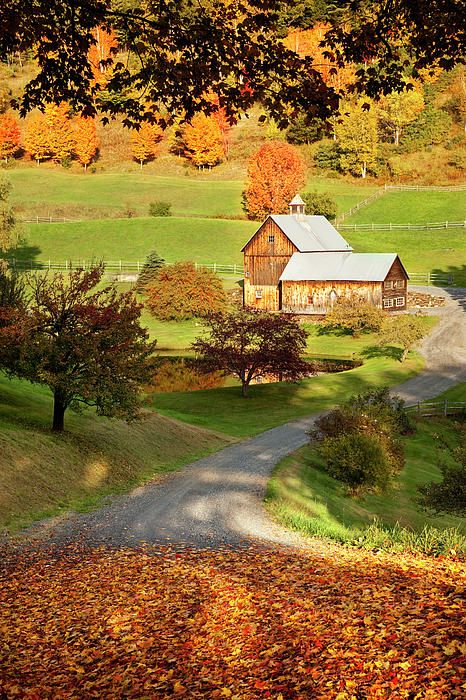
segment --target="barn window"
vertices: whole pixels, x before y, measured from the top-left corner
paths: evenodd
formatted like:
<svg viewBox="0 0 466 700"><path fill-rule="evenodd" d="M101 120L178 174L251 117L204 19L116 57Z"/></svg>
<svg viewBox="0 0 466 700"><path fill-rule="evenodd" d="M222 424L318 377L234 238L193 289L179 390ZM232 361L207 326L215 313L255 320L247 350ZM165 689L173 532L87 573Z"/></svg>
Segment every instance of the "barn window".
<svg viewBox="0 0 466 700"><path fill-rule="evenodd" d="M390 308L394 306L394 301L392 298L388 298L383 300L383 307L386 308Z"/></svg>
<svg viewBox="0 0 466 700"><path fill-rule="evenodd" d="M393 287L396 289L403 289L405 285L405 283L403 279L399 280L394 281Z"/></svg>
<svg viewBox="0 0 466 700"><path fill-rule="evenodd" d="M405 301L404 297L397 297L395 300L395 305L398 307L402 307L405 305Z"/></svg>
<svg viewBox="0 0 466 700"><path fill-rule="evenodd" d="M275 241L275 236L273 235L268 235L268 243L274 243Z"/></svg>
<svg viewBox="0 0 466 700"><path fill-rule="evenodd" d="M256 289L255 294L256 299L262 299L262 289Z"/></svg>
<svg viewBox="0 0 466 700"><path fill-rule="evenodd" d="M393 281L391 280L385 280L384 284L384 288L387 289L393 289Z"/></svg>

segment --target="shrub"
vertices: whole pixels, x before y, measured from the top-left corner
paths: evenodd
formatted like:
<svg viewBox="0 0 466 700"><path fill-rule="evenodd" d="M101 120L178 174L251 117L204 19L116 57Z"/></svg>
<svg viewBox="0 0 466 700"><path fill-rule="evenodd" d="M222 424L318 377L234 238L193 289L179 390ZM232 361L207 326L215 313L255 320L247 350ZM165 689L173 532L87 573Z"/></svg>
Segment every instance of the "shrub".
<svg viewBox="0 0 466 700"><path fill-rule="evenodd" d="M326 471L334 478L348 486L350 493L356 494L369 489L378 489L383 490L388 484L392 471L389 456L385 445L379 436L370 434L367 435L355 432L331 438L325 438L318 450L326 461Z"/></svg>
<svg viewBox="0 0 466 700"><path fill-rule="evenodd" d="M328 192L320 193L313 191L304 193L302 197L306 207L306 214L313 215L320 215L324 216L328 219L335 219L337 214L337 204Z"/></svg>
<svg viewBox="0 0 466 700"><path fill-rule="evenodd" d="M226 299L221 280L212 272L205 268L196 268L193 262L179 262L172 265L160 268L156 277L147 288L147 295L146 306L155 317L161 320L183 320L195 317L203 317L213 313L217 313L224 310L226 305Z"/></svg>
<svg viewBox="0 0 466 700"><path fill-rule="evenodd" d="M149 208L149 215L155 217L167 217L172 215L171 208L171 204L167 202L163 201L158 201L150 203Z"/></svg>
<svg viewBox="0 0 466 700"><path fill-rule="evenodd" d="M440 460L438 465L442 474L442 481L438 483L436 482L430 482L418 488L419 493L418 502L425 509L434 511L437 514L446 513L460 516L464 516L466 508L466 431L463 435L463 444L455 448L451 448L447 445L445 445L449 453L456 463L454 466L449 466Z"/></svg>

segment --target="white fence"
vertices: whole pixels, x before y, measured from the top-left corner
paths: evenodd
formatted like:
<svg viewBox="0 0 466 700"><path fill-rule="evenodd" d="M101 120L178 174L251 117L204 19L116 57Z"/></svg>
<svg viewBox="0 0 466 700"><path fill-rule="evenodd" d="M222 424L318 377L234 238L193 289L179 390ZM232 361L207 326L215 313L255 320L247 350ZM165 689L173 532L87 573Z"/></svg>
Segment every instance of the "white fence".
<svg viewBox="0 0 466 700"><path fill-rule="evenodd" d="M385 184L384 188L387 192L388 190L411 191L437 191L444 192L448 191L451 192L466 191L466 185L440 186L431 186L409 185L389 185Z"/></svg>
<svg viewBox="0 0 466 700"><path fill-rule="evenodd" d="M375 223L351 224L337 225L338 230L357 231L369 231L367 230L376 231L409 230L438 230L454 228L466 228L466 220L462 221L427 222L427 223L418 224L386 223Z"/></svg>
<svg viewBox="0 0 466 700"><path fill-rule="evenodd" d="M8 260L12 268L25 271L44 270L66 271L79 268L88 269L101 261L94 259L80 259L60 261L50 259L48 260L39 260L35 259L25 260L19 260L12 258ZM103 260L104 265L107 272L120 273L139 273L144 265L144 261L128 261L120 260L112 261ZM194 263L195 268L206 268L221 275L243 275L243 264L224 264L213 262L215 263Z"/></svg>

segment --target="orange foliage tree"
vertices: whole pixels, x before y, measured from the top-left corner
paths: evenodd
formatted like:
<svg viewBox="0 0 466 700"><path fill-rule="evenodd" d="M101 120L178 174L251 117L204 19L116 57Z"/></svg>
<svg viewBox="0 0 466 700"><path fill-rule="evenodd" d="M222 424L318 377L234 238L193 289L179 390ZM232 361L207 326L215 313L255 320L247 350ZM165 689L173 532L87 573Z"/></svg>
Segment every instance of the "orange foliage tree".
<svg viewBox="0 0 466 700"><path fill-rule="evenodd" d="M184 141L188 158L199 168L206 166L210 167L215 165L220 162L225 155L222 132L218 120L212 116L208 116L203 113L197 113L184 130Z"/></svg>
<svg viewBox="0 0 466 700"><path fill-rule="evenodd" d="M52 159L56 162L60 162L71 157L75 148L75 137L69 115L69 107L64 102L59 105L51 104L46 107L44 112L46 128L48 132L48 142Z"/></svg>
<svg viewBox="0 0 466 700"><path fill-rule="evenodd" d="M287 143L276 141L264 145L253 155L248 164L246 187L243 193L243 205L250 219L261 219L271 213L286 213L288 209L288 203L292 198L305 183L305 166L303 158L295 148Z"/></svg>
<svg viewBox="0 0 466 700"><path fill-rule="evenodd" d="M144 163L155 158L158 152L158 144L162 138L163 134L162 130L158 125L145 122L140 126L139 130L134 130L131 136L131 146L133 158L139 162L142 169Z"/></svg>
<svg viewBox="0 0 466 700"><path fill-rule="evenodd" d="M2 114L0 117L0 157L5 159L5 162L18 151L20 144L20 127L15 117L10 114Z"/></svg>
<svg viewBox="0 0 466 700"><path fill-rule="evenodd" d="M24 145L25 149L30 156L36 160L38 166L42 160L50 159L51 153L51 149L48 130L44 114L39 112L27 121L24 137Z"/></svg>
<svg viewBox="0 0 466 700"><path fill-rule="evenodd" d="M91 163L97 152L99 145L96 129L95 121L90 118L78 118L75 123L75 142L74 151L78 160L86 171L88 165Z"/></svg>
<svg viewBox="0 0 466 700"><path fill-rule="evenodd" d="M182 320L197 317L202 317L225 310L226 298L220 278L213 272L205 268L198 268L191 262L179 262L172 265L166 265L160 268L154 281L150 283L146 289L147 298L146 305L152 314L160 320Z"/></svg>
<svg viewBox="0 0 466 700"><path fill-rule="evenodd" d="M106 76L108 73L109 64L112 54L116 53L117 45L115 34L106 30L101 27L96 27L92 32L95 42L90 48L88 54L89 61L91 65L95 82L101 84L105 84L108 78Z"/></svg>

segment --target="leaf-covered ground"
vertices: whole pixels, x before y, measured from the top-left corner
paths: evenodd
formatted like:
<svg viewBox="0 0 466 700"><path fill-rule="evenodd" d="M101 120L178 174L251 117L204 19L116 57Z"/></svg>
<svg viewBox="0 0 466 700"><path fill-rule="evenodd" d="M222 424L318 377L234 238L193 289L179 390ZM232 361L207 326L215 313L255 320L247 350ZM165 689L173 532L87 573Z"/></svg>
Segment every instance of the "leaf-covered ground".
<svg viewBox="0 0 466 700"><path fill-rule="evenodd" d="M254 549L235 551L174 551L167 548L132 551L69 551L56 555L3 552L0 579L0 698L142 698L150 699L181 698L307 700L419 699L445 700L462 696L466 646L462 638L461 615L465 567L458 562L339 550L335 546L325 555Z"/></svg>

